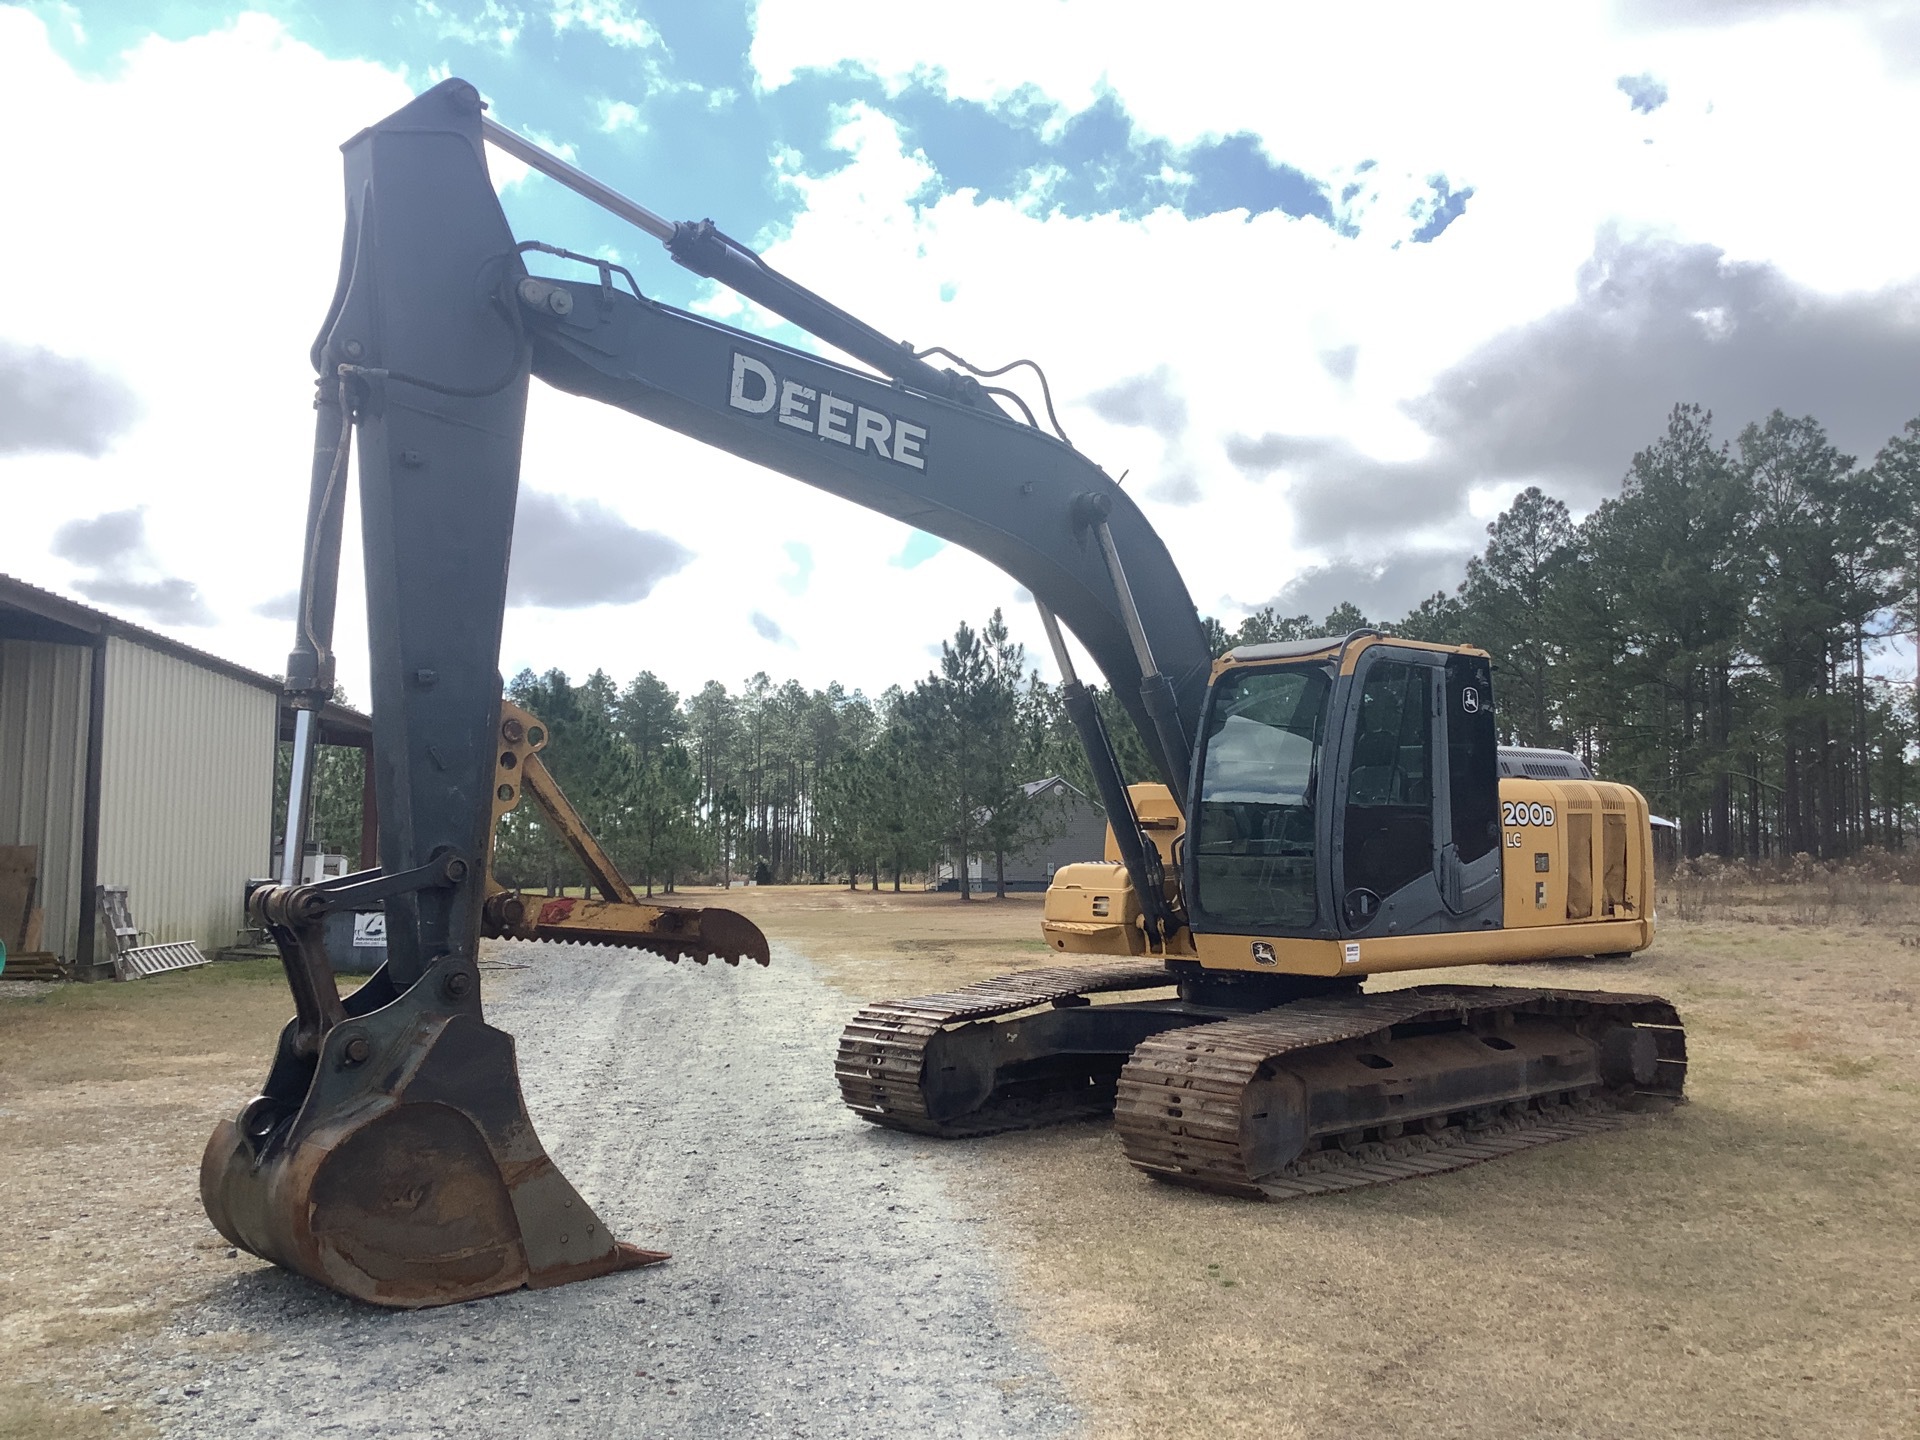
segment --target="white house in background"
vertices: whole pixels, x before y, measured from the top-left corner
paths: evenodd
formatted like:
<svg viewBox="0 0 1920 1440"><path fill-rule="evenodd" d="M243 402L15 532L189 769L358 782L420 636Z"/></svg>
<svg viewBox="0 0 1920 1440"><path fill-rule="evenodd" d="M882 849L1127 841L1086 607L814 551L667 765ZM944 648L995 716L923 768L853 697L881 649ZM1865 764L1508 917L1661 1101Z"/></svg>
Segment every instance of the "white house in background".
<svg viewBox="0 0 1920 1440"><path fill-rule="evenodd" d="M1055 838L1006 858L1005 878L1009 891L1044 891L1056 870L1065 864L1102 860L1105 851L1106 817L1100 805L1063 778L1056 775L1022 785L1025 802L1059 806L1064 824ZM995 884L995 858L991 852L969 858L970 889L992 889ZM957 871L950 857L939 862L931 889L958 890Z"/></svg>

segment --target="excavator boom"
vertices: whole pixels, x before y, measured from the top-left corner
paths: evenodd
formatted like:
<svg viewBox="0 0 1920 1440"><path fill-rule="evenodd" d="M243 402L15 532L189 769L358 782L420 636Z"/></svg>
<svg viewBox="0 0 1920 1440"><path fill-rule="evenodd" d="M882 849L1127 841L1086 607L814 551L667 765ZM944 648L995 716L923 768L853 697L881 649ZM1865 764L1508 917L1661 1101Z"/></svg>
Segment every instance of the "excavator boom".
<svg viewBox="0 0 1920 1440"><path fill-rule="evenodd" d="M759 930L733 912L641 904L573 815L525 737L532 717L502 712L498 660L529 378L605 401L969 547L1007 570L1081 638L1111 680L1170 785L1185 774L1211 661L1198 618L1163 543L1120 487L1063 441L1010 419L972 377L937 368L769 268L707 222L669 226L489 122L473 86L450 79L345 144L346 220L338 285L314 349L317 418L297 630L287 680L298 718L285 852L302 853L316 709L331 689L333 619L349 448L358 434L379 869L309 886L288 870L250 902L279 945L296 1004L260 1094L214 1134L201 1167L207 1213L229 1240L351 1295L389 1305L434 1304L582 1277L659 1258L612 1239L540 1149L519 1093L510 1038L483 1020L477 946L485 934L642 946L671 957L768 959ZM530 276L522 256L555 247L516 239L500 209L484 159L486 133L661 235L678 261L734 285L881 372L869 374L661 305L615 283L614 266L579 281ZM492 881L489 846L500 815L524 791L539 802L601 891L601 897L519 897ZM317 936L326 912L379 900L386 910L388 964L364 986L342 998ZM1127 803L1115 771L1102 791Z"/></svg>

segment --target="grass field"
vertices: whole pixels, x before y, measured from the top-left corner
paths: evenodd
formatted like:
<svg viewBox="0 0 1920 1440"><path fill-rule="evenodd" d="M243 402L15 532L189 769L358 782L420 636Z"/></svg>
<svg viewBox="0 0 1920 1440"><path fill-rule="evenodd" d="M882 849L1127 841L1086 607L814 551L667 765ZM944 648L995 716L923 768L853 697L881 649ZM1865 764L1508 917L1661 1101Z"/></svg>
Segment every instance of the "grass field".
<svg viewBox="0 0 1920 1440"><path fill-rule="evenodd" d="M1920 1118L1920 961L1902 905L1880 910L1873 926L1787 924L1788 907L1752 908L1721 895L1706 919L1667 925L1654 950L1632 962L1459 971L1447 978L1656 991L1676 1001L1690 1026L1692 1104L1642 1126L1423 1181L1275 1206L1184 1193L1131 1172L1104 1125L924 1148L922 1154L989 1218L1030 1331L1051 1353L1099 1436L1906 1436L1920 1431L1920 1190L1913 1158ZM0 1438L138 1432L152 1377L115 1374L109 1359L128 1335L156 1327L239 1265L200 1214L194 1172L208 1129L261 1079L272 1036L290 1008L275 966L225 966L126 986L0 989ZM963 905L950 897L793 887L683 897L737 905L812 959L850 1001L936 989L1050 961L1038 938L1038 897Z"/></svg>
<svg viewBox="0 0 1920 1440"><path fill-rule="evenodd" d="M1653 950L1629 962L1470 968L1446 979L1657 992L1676 1001L1690 1029L1692 1103L1647 1124L1424 1181L1270 1206L1186 1193L1133 1173L1104 1125L967 1142L996 1163L965 1165L965 1179L999 1223L1029 1318L1103 1436L1910 1436L1920 1431L1920 1133L1920 954L1893 928L1802 927L1743 919L1735 897L1718 898L1727 919L1667 927ZM734 893L771 933L795 939L854 999L943 987L1046 960L1037 940L1038 900L960 904L948 898L770 890ZM929 1141L930 1163L951 1163L951 1148Z"/></svg>

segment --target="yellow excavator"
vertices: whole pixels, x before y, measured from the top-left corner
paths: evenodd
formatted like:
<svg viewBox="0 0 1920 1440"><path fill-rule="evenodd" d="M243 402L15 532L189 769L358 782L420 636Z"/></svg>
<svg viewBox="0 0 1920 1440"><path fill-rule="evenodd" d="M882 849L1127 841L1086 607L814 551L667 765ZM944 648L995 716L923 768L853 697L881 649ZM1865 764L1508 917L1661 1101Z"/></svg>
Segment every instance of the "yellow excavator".
<svg viewBox="0 0 1920 1440"><path fill-rule="evenodd" d="M501 807L547 793L534 719L502 705L498 658L529 379L638 415L975 551L1033 594L1110 827L1107 859L1062 870L1047 897L1044 932L1065 963L944 994L867 1006L845 1031L836 1068L847 1104L875 1123L937 1136L974 1135L1112 1110L1130 1159L1154 1175L1214 1190L1276 1198L1418 1175L1601 1127L1682 1094L1685 1040L1673 1008L1657 997L1501 986L1364 987L1383 972L1637 950L1651 939L1652 877L1646 805L1630 788L1591 781L1571 758L1500 752L1486 654L1372 633L1214 653L1166 546L1128 495L1061 433L1044 374L1034 368L1048 425L999 376L939 347L914 351L789 279L708 221L671 223L490 119L474 86L448 79L345 144L346 227L337 288L311 353L319 384L298 622L285 688L297 713L285 854L301 855L318 709L329 693L346 466L358 435L379 868L308 885L291 868L248 900L277 943L296 1004L260 1092L209 1140L200 1181L208 1216L230 1241L349 1295L387 1306L429 1305L584 1278L662 1258L613 1238L539 1145L520 1094L511 1038L483 1019L477 955L486 934L609 940L667 953L765 959L765 941L737 915L641 906L576 824L547 810L603 893L598 901L515 896L493 883L487 858ZM488 175L491 144L662 241L675 262L719 282L857 363L844 364L653 301L616 262L512 235ZM342 999L319 938L326 913L376 902L387 912L387 964ZM1129 786L1063 637L1070 630L1105 676L1158 779ZM534 253L572 268L559 276L528 271Z"/></svg>
<svg viewBox="0 0 1920 1440"><path fill-rule="evenodd" d="M1364 992L1366 976L1450 966L1633 953L1652 941L1654 875L1647 804L1631 786L1596 782L1573 754L1497 746L1485 652L1362 634L1234 649L1213 666L1186 805L1160 783L1129 786L1122 803L1139 839L1130 858L1125 830L1109 825L1106 861L1062 866L1047 891L1042 933L1064 955L1110 957L1017 974L947 993L870 1005L844 1031L837 1068L845 1103L874 1123L935 1136L973 1136L1111 1112L1129 1161L1153 1176L1219 1192L1280 1200L1429 1174L1618 1125L1624 1115L1679 1100L1685 1077L1684 1033L1674 1009L1659 997L1510 987L1429 985Z"/></svg>

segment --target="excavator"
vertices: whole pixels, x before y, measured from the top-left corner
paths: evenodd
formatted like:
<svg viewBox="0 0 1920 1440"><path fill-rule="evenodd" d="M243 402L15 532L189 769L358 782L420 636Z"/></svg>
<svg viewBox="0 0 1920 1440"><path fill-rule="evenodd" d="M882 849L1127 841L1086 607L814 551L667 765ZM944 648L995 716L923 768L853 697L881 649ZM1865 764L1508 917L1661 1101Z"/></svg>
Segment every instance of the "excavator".
<svg viewBox="0 0 1920 1440"><path fill-rule="evenodd" d="M1593 781L1573 757L1499 749L1487 653L1372 632L1215 653L1169 551L1121 486L1066 441L1036 365L1046 427L1023 396L947 349L903 345L778 272L711 222L669 222L490 118L475 87L450 78L345 143L346 221L337 288L313 347L317 414L296 637L286 676L296 720L285 854L298 857L312 775L314 712L329 693L345 470L358 432L379 867L311 885L289 870L248 900L276 941L296 1004L260 1092L210 1137L200 1175L206 1213L228 1241L361 1301L410 1308L564 1283L666 1258L614 1238L541 1147L522 1100L511 1037L483 1018L478 956L489 934L624 944L669 956L767 959L764 937L732 912L638 905L589 838L574 846L603 898L558 904L506 890L490 873L492 828L524 791L563 833L578 828L536 756L545 731L502 700L498 658L529 380L620 408L975 551L1032 593L1109 823L1105 859L1060 869L1046 897L1042 930L1062 963L942 994L869 1004L844 1031L835 1069L845 1102L867 1121L924 1135L963 1137L1111 1112L1128 1159L1152 1176L1212 1191L1275 1199L1403 1179L1602 1129L1683 1096L1685 1036L1674 1007L1656 996L1494 985L1367 986L1368 978L1454 966L1631 952L1651 943L1653 872L1646 803L1630 787ZM621 264L513 235L488 175L490 144L662 241L674 261L779 315L851 365L651 300ZM387 911L387 965L343 998L317 938L327 912L376 902ZM1100 668L1155 777L1127 784L1093 692L1076 674L1067 630ZM535 254L571 267L554 276L528 270Z"/></svg>

